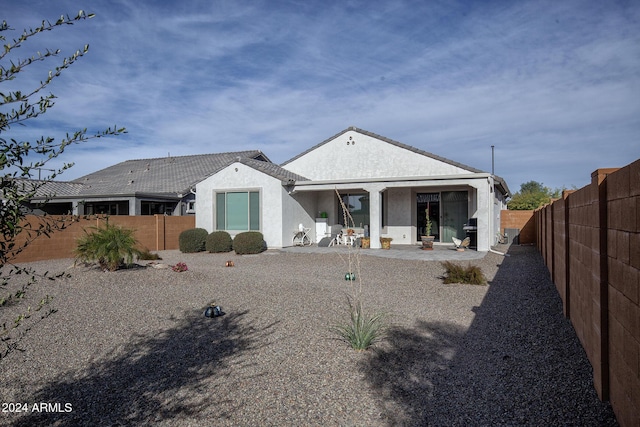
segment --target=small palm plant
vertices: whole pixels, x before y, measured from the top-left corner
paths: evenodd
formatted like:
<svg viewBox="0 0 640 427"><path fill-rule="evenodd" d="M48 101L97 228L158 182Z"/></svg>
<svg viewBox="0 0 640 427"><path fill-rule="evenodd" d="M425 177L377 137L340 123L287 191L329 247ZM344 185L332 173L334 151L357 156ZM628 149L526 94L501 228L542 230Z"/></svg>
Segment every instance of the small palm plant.
<svg viewBox="0 0 640 427"><path fill-rule="evenodd" d="M90 227L94 231L90 233L85 230L85 235L77 240L77 246L75 250L76 258L82 261L89 262L97 262L103 269L114 271L124 265L132 265L134 257L140 256L142 252L136 248L137 242L134 236L134 230L107 223L102 227Z"/></svg>

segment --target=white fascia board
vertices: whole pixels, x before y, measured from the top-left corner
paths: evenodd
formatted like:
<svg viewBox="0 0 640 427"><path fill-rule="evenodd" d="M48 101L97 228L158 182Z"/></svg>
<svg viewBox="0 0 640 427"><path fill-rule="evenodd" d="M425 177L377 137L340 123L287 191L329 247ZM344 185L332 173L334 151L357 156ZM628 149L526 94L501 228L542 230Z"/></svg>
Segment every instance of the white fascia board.
<svg viewBox="0 0 640 427"><path fill-rule="evenodd" d="M418 186L423 187L449 185L468 185L470 181L489 178L492 175L488 173L475 174L426 176L387 178L352 179L338 180L302 181L289 182L289 185L293 186L295 191L309 191L332 190L338 188L352 188L355 186L359 187L374 183L384 183L386 187L397 187Z"/></svg>

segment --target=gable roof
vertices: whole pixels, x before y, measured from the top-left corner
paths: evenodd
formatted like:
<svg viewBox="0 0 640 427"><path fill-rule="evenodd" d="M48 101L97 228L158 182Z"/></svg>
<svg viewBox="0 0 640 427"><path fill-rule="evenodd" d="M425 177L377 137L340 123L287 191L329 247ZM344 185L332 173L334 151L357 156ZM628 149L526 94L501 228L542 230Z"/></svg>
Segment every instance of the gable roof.
<svg viewBox="0 0 640 427"><path fill-rule="evenodd" d="M144 193L146 194L173 195L185 194L199 182L206 177L215 173L237 159L249 159L258 163L272 164L268 158L259 150L245 151L159 158L128 160L76 179L73 183L82 184L81 195L110 195Z"/></svg>
<svg viewBox="0 0 640 427"><path fill-rule="evenodd" d="M42 182L32 200L87 197L132 196L138 194L153 195L176 198L188 193L190 189L194 187L197 182L218 171L237 159L248 159L260 163L273 164L260 150L248 150L245 151L209 154L132 160L125 161L84 176L72 181L56 181Z"/></svg>
<svg viewBox="0 0 640 427"><path fill-rule="evenodd" d="M187 194L199 182L237 161L284 182L309 181L309 179L286 169L285 165L350 131L354 131L409 151L476 173L487 173L477 169L355 127L350 127L279 165L273 164L260 150L252 150L211 154L129 160L117 164L84 176L70 182L56 181L47 182L39 188L35 200L47 198L61 198L127 196L141 195L177 198ZM495 176L498 185L506 195L510 195L504 179Z"/></svg>
<svg viewBox="0 0 640 427"><path fill-rule="evenodd" d="M352 126L327 139L279 165L284 167L287 164L305 155L323 145L339 137L347 132L352 131L386 142L390 144L433 159L476 173L484 173L484 171L463 164L408 145L377 134L360 129L354 126Z"/></svg>
<svg viewBox="0 0 640 427"><path fill-rule="evenodd" d="M295 181L307 181L310 179L292 172L273 163L259 161L249 158L238 158L237 161L284 182Z"/></svg>
<svg viewBox="0 0 640 427"><path fill-rule="evenodd" d="M34 195L33 199L44 199L54 195L58 197L73 197L78 195L82 192L83 184L66 181L52 181L25 179L21 178L16 180L21 182L20 190L24 195L34 191Z"/></svg>
<svg viewBox="0 0 640 427"><path fill-rule="evenodd" d="M443 157L391 139L353 126L351 126L301 153L279 165L282 167L326 144L334 140L347 132L352 131L380 140L392 145L427 157L439 161L468 171L472 173L481 173L486 174L487 172L481 170ZM494 175L497 186L506 196L510 196L511 194L505 180L501 177Z"/></svg>

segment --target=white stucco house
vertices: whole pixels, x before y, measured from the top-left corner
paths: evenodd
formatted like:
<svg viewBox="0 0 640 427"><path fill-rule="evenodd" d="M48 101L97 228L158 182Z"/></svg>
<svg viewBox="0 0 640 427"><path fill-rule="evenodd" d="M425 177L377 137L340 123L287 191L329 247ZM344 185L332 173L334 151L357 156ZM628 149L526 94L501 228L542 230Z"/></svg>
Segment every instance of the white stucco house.
<svg viewBox="0 0 640 427"><path fill-rule="evenodd" d="M427 209L433 224L432 234L436 236L436 242L452 244L452 237L464 237L466 232L463 228L468 222L477 223L477 251L487 251L494 244L500 223L500 211L506 208L509 190L504 180L491 174L354 127L350 127L280 165L241 156L196 184L196 225L209 231L226 230L232 235L249 230L261 231L269 248L291 247L293 234L301 224L312 230L311 237L316 242L344 221L338 192L354 219L355 227L366 231L371 236L371 249L381 248L379 237L391 237L394 245L417 245L424 230Z"/></svg>

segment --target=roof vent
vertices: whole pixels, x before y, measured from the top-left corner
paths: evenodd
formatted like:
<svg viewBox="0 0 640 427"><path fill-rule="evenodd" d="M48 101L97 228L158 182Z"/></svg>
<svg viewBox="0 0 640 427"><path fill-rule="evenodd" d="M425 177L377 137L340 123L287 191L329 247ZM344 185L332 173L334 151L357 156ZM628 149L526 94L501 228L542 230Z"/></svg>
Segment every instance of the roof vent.
<svg viewBox="0 0 640 427"><path fill-rule="evenodd" d="M128 185L134 184L133 183L134 181L133 180L129 180Z"/></svg>

